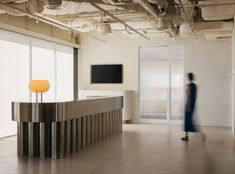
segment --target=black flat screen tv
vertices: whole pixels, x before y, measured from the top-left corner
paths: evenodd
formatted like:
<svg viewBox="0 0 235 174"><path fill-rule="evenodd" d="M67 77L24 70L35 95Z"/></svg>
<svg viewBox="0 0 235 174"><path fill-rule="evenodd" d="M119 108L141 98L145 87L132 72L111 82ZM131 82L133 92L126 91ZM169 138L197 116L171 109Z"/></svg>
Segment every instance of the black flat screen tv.
<svg viewBox="0 0 235 174"><path fill-rule="evenodd" d="M91 83L122 83L123 81L123 68L122 64L107 64L105 65L91 65Z"/></svg>

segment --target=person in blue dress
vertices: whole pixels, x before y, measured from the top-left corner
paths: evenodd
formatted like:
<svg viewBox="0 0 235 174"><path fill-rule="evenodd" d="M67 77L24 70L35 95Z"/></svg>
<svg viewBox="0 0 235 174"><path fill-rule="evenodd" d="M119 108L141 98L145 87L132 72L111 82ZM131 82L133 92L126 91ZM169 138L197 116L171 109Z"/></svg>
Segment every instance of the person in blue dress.
<svg viewBox="0 0 235 174"><path fill-rule="evenodd" d="M185 136L181 138L183 139L181 140L187 141L189 140L189 136L188 133L191 132L197 132L199 131L195 124L194 125L194 120L193 118L195 110L195 106L197 97L197 93L198 89L197 86L194 82L195 77L193 73L188 73L187 75L188 81L189 79L189 84L187 84L186 95L185 115L184 122L184 126ZM206 140L205 139L204 133L203 135L201 132L202 136L202 141Z"/></svg>

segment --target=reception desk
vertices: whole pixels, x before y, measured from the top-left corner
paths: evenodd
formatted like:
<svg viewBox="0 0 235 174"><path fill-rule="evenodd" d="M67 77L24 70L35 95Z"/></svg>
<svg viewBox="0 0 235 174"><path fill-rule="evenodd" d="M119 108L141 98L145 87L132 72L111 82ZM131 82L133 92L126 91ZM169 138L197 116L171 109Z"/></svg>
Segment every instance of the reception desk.
<svg viewBox="0 0 235 174"><path fill-rule="evenodd" d="M122 131L122 119L123 97L104 97L102 98L98 98L81 100L66 102L44 103L20 102L12 102L12 120L17 122L17 148L19 156L26 156L46 158L60 158L74 153L114 135Z"/></svg>

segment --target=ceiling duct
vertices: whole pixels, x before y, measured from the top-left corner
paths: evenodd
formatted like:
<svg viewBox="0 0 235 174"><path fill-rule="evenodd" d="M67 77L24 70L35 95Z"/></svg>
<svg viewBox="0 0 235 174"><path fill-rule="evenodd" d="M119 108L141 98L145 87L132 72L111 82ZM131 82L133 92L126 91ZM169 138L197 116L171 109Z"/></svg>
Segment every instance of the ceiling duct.
<svg viewBox="0 0 235 174"><path fill-rule="evenodd" d="M189 26L191 30L191 32L194 36L194 39L197 40L198 38L197 39L197 34L194 28L192 17L194 16L189 16L191 15L187 13L191 10L187 10L185 7L185 3L188 3L186 2L191 3L186 0L175 0L175 2L179 3L181 10L181 11L184 16L186 21L187 21L188 25L188 26L186 24L183 24L182 27L189 28L187 27ZM190 7L189 9L193 10L193 8L191 9Z"/></svg>
<svg viewBox="0 0 235 174"><path fill-rule="evenodd" d="M174 37L178 32L176 28L173 24L171 20L165 15L164 16L159 14L158 13L150 4L150 3L154 3L155 4L159 3L160 6L160 3L164 4L168 2L165 0L146 0L139 0L140 5L153 17L153 21L157 30L164 31L168 34L169 34L170 37ZM164 7L165 8L167 8L166 4Z"/></svg>
<svg viewBox="0 0 235 174"><path fill-rule="evenodd" d="M185 22L181 24L180 27L180 31L179 29L180 36L184 38L191 37L192 35L193 34L190 26L189 23Z"/></svg>
<svg viewBox="0 0 235 174"><path fill-rule="evenodd" d="M23 14L17 10L14 9L6 6L4 5L0 5L0 8L2 12L1 11L1 15L3 13L5 13L16 16L25 16L25 14ZM24 9L26 9L25 6Z"/></svg>
<svg viewBox="0 0 235 174"><path fill-rule="evenodd" d="M181 1L183 5L183 6L187 6L187 8L184 8L185 12L189 18L193 18L194 11L194 7L190 5L192 5L192 3L188 0L181 0ZM179 4L180 6L180 4L179 0L175 0L175 3ZM183 16L184 18L186 17L184 16Z"/></svg>
<svg viewBox="0 0 235 174"><path fill-rule="evenodd" d="M230 29L230 31L204 31L204 35L207 41L208 40L224 40L231 39L233 33Z"/></svg>
<svg viewBox="0 0 235 174"><path fill-rule="evenodd" d="M224 39L230 37L231 39L233 28L233 22L203 22L201 23L196 23L194 26L197 31L201 31L203 32L205 37L207 40ZM180 27L180 36L183 37L191 37L193 34L191 29L188 23L184 22Z"/></svg>
<svg viewBox="0 0 235 174"><path fill-rule="evenodd" d="M129 29L138 34L142 37L148 40L151 40L144 34L142 34L142 33L138 31L134 28L126 23L122 20L117 17L103 8L98 5L92 1L90 0L85 0L88 2L94 7L104 13L108 16L112 18L118 22L124 25L126 29ZM107 29L107 25L106 28L104 29Z"/></svg>
<svg viewBox="0 0 235 174"><path fill-rule="evenodd" d="M235 3L233 2L235 1L227 0L218 0L214 1L200 1L199 4L200 8L201 6L202 16L205 21L226 20L233 19L234 15L234 11L235 7L231 2ZM218 6L216 6L216 4L221 4ZM225 5L227 4L232 4L230 5Z"/></svg>
<svg viewBox="0 0 235 174"><path fill-rule="evenodd" d="M103 34L104 35L112 33L112 29L110 24L106 22L100 22L94 19L88 18L90 19L80 18L79 19L75 19L72 23L71 21L71 26L77 29L78 31L83 32L88 32L96 30L97 31Z"/></svg>
<svg viewBox="0 0 235 174"><path fill-rule="evenodd" d="M46 4L46 1L44 0L32 0L28 1L26 5L27 7L27 11L31 12L32 13L39 13L43 11ZM23 4L17 4L16 7L22 8L21 6L25 5Z"/></svg>
<svg viewBox="0 0 235 174"><path fill-rule="evenodd" d="M23 3L29 1L27 0L1 0L1 3Z"/></svg>
<svg viewBox="0 0 235 174"><path fill-rule="evenodd" d="M60 9L62 4L62 0L47 0L47 3L46 8L50 9L54 9L55 10Z"/></svg>
<svg viewBox="0 0 235 174"><path fill-rule="evenodd" d="M170 37L173 37L177 35L178 31L174 26L170 25L168 29L168 34L169 32Z"/></svg>
<svg viewBox="0 0 235 174"><path fill-rule="evenodd" d="M81 32L89 32L93 30L95 30L95 29L97 25L97 21L93 19L87 19L81 18L83 19L77 18L79 19L76 19L69 24L73 27L74 27Z"/></svg>
<svg viewBox="0 0 235 174"><path fill-rule="evenodd" d="M130 3L134 0L119 0L120 3Z"/></svg>
<svg viewBox="0 0 235 174"><path fill-rule="evenodd" d="M130 3L135 3L139 0L102 0L103 2L108 4L115 5L124 5Z"/></svg>
<svg viewBox="0 0 235 174"><path fill-rule="evenodd" d="M166 22L165 18L160 18L156 21L158 21L156 24L157 31L158 30L163 30L168 29L169 24Z"/></svg>
<svg viewBox="0 0 235 174"><path fill-rule="evenodd" d="M46 4L45 0L29 0L31 1L27 1L22 3L11 3L11 6L18 8L24 11L26 11L32 13L39 13L43 11ZM2 10L6 13L11 15L20 16L25 16L25 14L18 10L7 6L7 2L5 5L5 3L1 3L0 8L0 10Z"/></svg>
<svg viewBox="0 0 235 174"><path fill-rule="evenodd" d="M72 28L66 24L63 23L55 20L53 19L48 18L40 14L35 14L28 12L30 11L25 11L25 10L18 7L14 6L11 4L5 4L0 2L0 6L1 4L2 6L11 8L15 10L19 13L21 13L21 14L41 21L54 26L59 28L62 29L68 30L69 31L74 33L72 34L82 34L83 36L91 38L101 42L105 43L106 41L95 36L93 36L89 34L84 34L80 32L75 28Z"/></svg>

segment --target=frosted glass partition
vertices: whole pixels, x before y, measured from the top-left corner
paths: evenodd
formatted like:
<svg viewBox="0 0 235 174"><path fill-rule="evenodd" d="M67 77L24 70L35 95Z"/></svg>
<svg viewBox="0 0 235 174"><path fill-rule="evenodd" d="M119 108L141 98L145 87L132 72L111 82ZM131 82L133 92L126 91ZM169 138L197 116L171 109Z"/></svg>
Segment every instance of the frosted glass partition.
<svg viewBox="0 0 235 174"><path fill-rule="evenodd" d="M169 73L168 68L169 70L169 65L168 60L169 54L168 47L161 47L157 48L153 47L147 48L141 48L140 55L141 59L140 70L140 104L141 110L140 108L141 113L140 113L142 118L155 119L167 119L168 105L169 80L168 79Z"/></svg>
<svg viewBox="0 0 235 174"><path fill-rule="evenodd" d="M49 91L43 95L43 101L64 101L73 100L74 87L73 64L73 48L59 44L38 39L15 33L3 30L0 30L0 79L1 83L0 88L0 106L1 110L0 115L0 138L11 135L16 134L16 125L11 119L11 101L28 101L30 100L35 101L35 94L30 93L28 86L31 79L45 79L49 81L51 85L51 87Z"/></svg>
<svg viewBox="0 0 235 174"><path fill-rule="evenodd" d="M74 70L73 69L73 48L66 46L61 45L57 45L56 48L56 58L57 56L56 63L56 72L57 76L56 81L56 100L58 101L73 100L73 89L74 85L73 78L74 77L73 74Z"/></svg>
<svg viewBox="0 0 235 174"><path fill-rule="evenodd" d="M29 92L27 87L30 79L30 74L29 76L30 68L29 63L30 58L29 49L29 41L28 37L20 35L14 35L10 32L6 32L0 31L0 79L1 83L0 88L0 106L1 110L0 115L0 137L10 136L16 133L16 124L11 119L11 101L22 101L29 100Z"/></svg>
<svg viewBox="0 0 235 174"><path fill-rule="evenodd" d="M184 47L180 46L174 46L170 47L167 46L163 47L146 47L140 48L140 87L140 119L148 119L159 120L167 122L171 120L182 120L183 116L183 109L184 101L183 103L184 91L183 85L184 69Z"/></svg>
<svg viewBox="0 0 235 174"><path fill-rule="evenodd" d="M55 64L56 60L55 53L55 47L52 43L37 39L32 39L31 43L32 49L32 79L45 79L49 81L50 83L50 87L49 91L44 94L43 95L43 101L55 101L56 97L55 88L55 75L56 77L55 70ZM37 100L36 99L34 93L32 96L33 101Z"/></svg>
<svg viewBox="0 0 235 174"><path fill-rule="evenodd" d="M171 47L171 100L170 105L171 106L170 113L171 111L170 118L172 120L181 120L183 119L184 109L184 50L183 46L175 46Z"/></svg>

